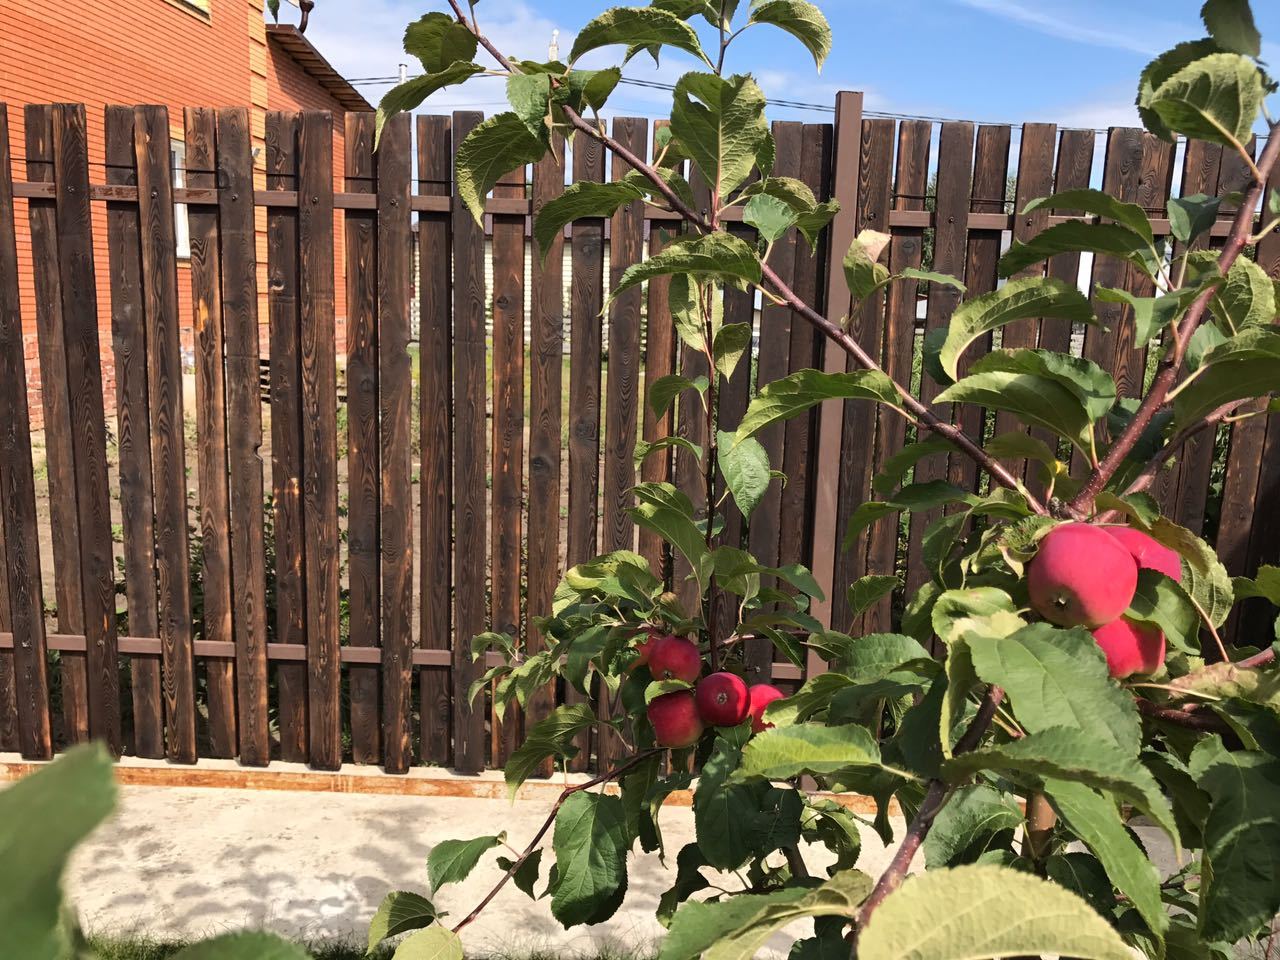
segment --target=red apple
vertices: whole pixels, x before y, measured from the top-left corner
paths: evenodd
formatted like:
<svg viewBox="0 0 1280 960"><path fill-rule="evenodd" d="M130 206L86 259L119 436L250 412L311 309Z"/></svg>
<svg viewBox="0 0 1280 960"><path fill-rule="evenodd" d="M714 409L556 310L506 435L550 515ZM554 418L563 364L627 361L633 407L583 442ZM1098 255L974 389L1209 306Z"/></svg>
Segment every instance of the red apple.
<svg viewBox="0 0 1280 960"><path fill-rule="evenodd" d="M720 672L710 675L699 682L695 690L695 697L701 717L706 723L716 726L736 726L746 719L749 703L749 694L747 686L741 678L729 672Z"/></svg>
<svg viewBox="0 0 1280 960"><path fill-rule="evenodd" d="M655 628L650 628L641 635L645 638L636 642L635 649L638 655L631 665L631 669L648 664L652 650L656 642L665 636Z"/></svg>
<svg viewBox="0 0 1280 960"><path fill-rule="evenodd" d="M672 748L682 748L691 746L699 740L705 728L692 690L679 690L656 698L647 705L647 716L654 730L656 741L662 746Z"/></svg>
<svg viewBox="0 0 1280 960"><path fill-rule="evenodd" d="M752 720L752 729L755 734L773 727L773 723L766 723L763 719L764 712L768 705L776 700L783 699L785 695L777 688L769 684L754 684L748 690L749 703L748 712Z"/></svg>
<svg viewBox="0 0 1280 960"><path fill-rule="evenodd" d="M1105 654L1111 676L1117 679L1123 679L1135 674L1149 674L1155 672L1164 661L1166 649L1165 637L1159 629L1121 617L1093 630L1094 637Z"/></svg>
<svg viewBox="0 0 1280 960"><path fill-rule="evenodd" d="M648 666L655 680L676 679L689 683L695 682L700 674L702 667L702 660L697 646L687 638L672 636L662 636L652 642L649 652Z"/></svg>
<svg viewBox="0 0 1280 960"><path fill-rule="evenodd" d="M1128 550L1140 568L1152 569L1165 574L1177 582L1181 582L1182 576L1181 557L1176 551L1154 539L1149 535L1135 528L1124 526L1108 526L1103 528L1108 533Z"/></svg>
<svg viewBox="0 0 1280 960"><path fill-rule="evenodd" d="M1078 626L1097 627L1115 620L1128 608L1137 586L1137 564L1130 552L1115 538L1100 527L1082 523L1067 523L1054 528L1041 541L1036 555L1030 563L1027 576L1028 590L1032 607L1047 620L1062 626Z"/></svg>

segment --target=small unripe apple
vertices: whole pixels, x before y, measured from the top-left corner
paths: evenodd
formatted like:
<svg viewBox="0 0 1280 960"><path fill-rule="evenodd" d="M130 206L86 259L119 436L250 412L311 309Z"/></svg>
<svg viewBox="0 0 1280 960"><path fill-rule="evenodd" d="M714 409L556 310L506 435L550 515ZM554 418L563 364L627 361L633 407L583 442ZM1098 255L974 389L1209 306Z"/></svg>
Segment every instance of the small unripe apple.
<svg viewBox="0 0 1280 960"><path fill-rule="evenodd" d="M664 747L681 748L691 746L699 740L705 728L692 690L679 690L656 698L647 705L647 715L654 732L657 743Z"/></svg>
<svg viewBox="0 0 1280 960"><path fill-rule="evenodd" d="M648 665L654 680L675 679L690 683L696 682L702 668L702 660L697 645L685 638L673 636L663 636L653 641L649 651Z"/></svg>
<svg viewBox="0 0 1280 960"><path fill-rule="evenodd" d="M752 720L752 729L754 733L759 733L766 729L772 728L773 724L764 721L763 716L768 705L777 700L783 699L785 695L777 688L769 684L754 684L748 690L749 703L748 712Z"/></svg>
<svg viewBox="0 0 1280 960"><path fill-rule="evenodd" d="M701 717L706 723L716 726L736 726L746 719L749 703L749 694L747 686L741 678L727 671L709 675L698 683L695 692L695 697Z"/></svg>
<svg viewBox="0 0 1280 960"><path fill-rule="evenodd" d="M1180 583L1182 579L1182 567L1180 554L1142 531L1126 526L1109 526L1102 528L1126 548L1140 568L1152 569L1168 576L1175 581Z"/></svg>
<svg viewBox="0 0 1280 960"><path fill-rule="evenodd" d="M1160 629L1144 624L1140 624L1122 617L1092 631L1099 646L1105 654L1111 676L1117 679L1123 679L1136 674L1149 674L1155 672L1164 661L1166 649L1165 637Z"/></svg>
<svg viewBox="0 0 1280 960"><path fill-rule="evenodd" d="M1125 547L1102 528L1084 523L1067 523L1054 528L1041 541L1036 555L1029 564L1027 576L1028 593L1032 607L1047 620L1059 625L1097 627L1115 620L1128 608L1137 587L1137 563Z"/></svg>

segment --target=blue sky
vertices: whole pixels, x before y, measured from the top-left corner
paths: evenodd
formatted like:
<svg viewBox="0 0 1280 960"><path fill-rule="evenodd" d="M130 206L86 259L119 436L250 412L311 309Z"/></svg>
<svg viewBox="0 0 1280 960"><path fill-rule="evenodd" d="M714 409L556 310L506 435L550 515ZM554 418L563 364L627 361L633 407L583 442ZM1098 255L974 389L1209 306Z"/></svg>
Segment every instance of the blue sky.
<svg viewBox="0 0 1280 960"><path fill-rule="evenodd" d="M1137 123L1132 103L1137 74L1152 56L1179 41L1202 35L1196 0L818 0L833 25L836 45L821 76L816 74L807 52L790 38L762 26L746 32L730 51L730 68L754 73L770 97L829 104L839 89L863 90L868 109L999 122L1047 121L1077 128ZM337 69L352 78L389 75L404 58L400 44L405 23L428 11L448 8L443 0L327 0L317 5L308 35ZM559 29L562 50L567 51L582 24L606 5L595 0L483 0L478 7L482 26L506 52L543 59L553 30ZM501 107L501 82L480 80L436 94L422 109L430 113L470 107L492 111ZM667 113L665 93L623 86L610 104L615 112L653 116ZM695 64L685 56L668 52L658 69L645 57L627 67L626 76L670 82ZM1254 5L1271 62L1280 63L1280 3L1256 0ZM774 107L769 114L776 119L821 119L821 115ZM361 91L375 103L388 86L360 85ZM296 19L297 11L285 6L281 19ZM607 62L613 51L605 51L596 65Z"/></svg>

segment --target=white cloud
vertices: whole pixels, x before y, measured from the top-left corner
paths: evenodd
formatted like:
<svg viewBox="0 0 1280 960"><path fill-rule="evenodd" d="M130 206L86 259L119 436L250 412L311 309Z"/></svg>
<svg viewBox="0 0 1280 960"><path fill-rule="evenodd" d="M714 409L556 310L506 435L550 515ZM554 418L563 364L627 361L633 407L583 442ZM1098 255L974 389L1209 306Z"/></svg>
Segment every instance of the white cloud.
<svg viewBox="0 0 1280 960"><path fill-rule="evenodd" d="M953 0L953 2L996 16L1050 36L1094 46L1125 50L1153 57L1167 46L1152 41L1149 29L1131 33L1115 20L1115 29L1104 29L1073 22L1012 0Z"/></svg>

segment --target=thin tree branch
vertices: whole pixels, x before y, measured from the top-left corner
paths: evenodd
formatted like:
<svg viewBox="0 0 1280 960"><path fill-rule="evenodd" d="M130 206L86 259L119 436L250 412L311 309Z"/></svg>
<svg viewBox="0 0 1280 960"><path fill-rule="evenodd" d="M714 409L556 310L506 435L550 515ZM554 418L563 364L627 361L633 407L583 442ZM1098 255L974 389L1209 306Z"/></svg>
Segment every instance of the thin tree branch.
<svg viewBox="0 0 1280 960"><path fill-rule="evenodd" d="M1069 510L1079 516L1091 512L1095 499L1114 475L1166 400L1181 368L1188 342L1202 320L1215 291L1209 288L1197 298L1179 325L1169 355L1161 364L1150 389L1127 426L1069 505ZM1248 244L1251 235L1255 211L1266 186L1266 181L1280 156L1280 125L1275 125L1257 165L1257 174L1246 191L1218 261L1219 270L1225 275Z"/></svg>
<svg viewBox="0 0 1280 960"><path fill-rule="evenodd" d="M1136 704L1139 712L1148 717L1200 732L1225 733L1230 731L1230 727L1216 715L1199 704L1178 707L1162 706L1142 698L1136 698Z"/></svg>
<svg viewBox="0 0 1280 960"><path fill-rule="evenodd" d="M1126 489L1127 495L1148 489L1166 463L1176 455L1189 440L1211 427L1215 427L1249 401L1241 400L1220 407L1180 431L1152 457L1148 461Z"/></svg>

